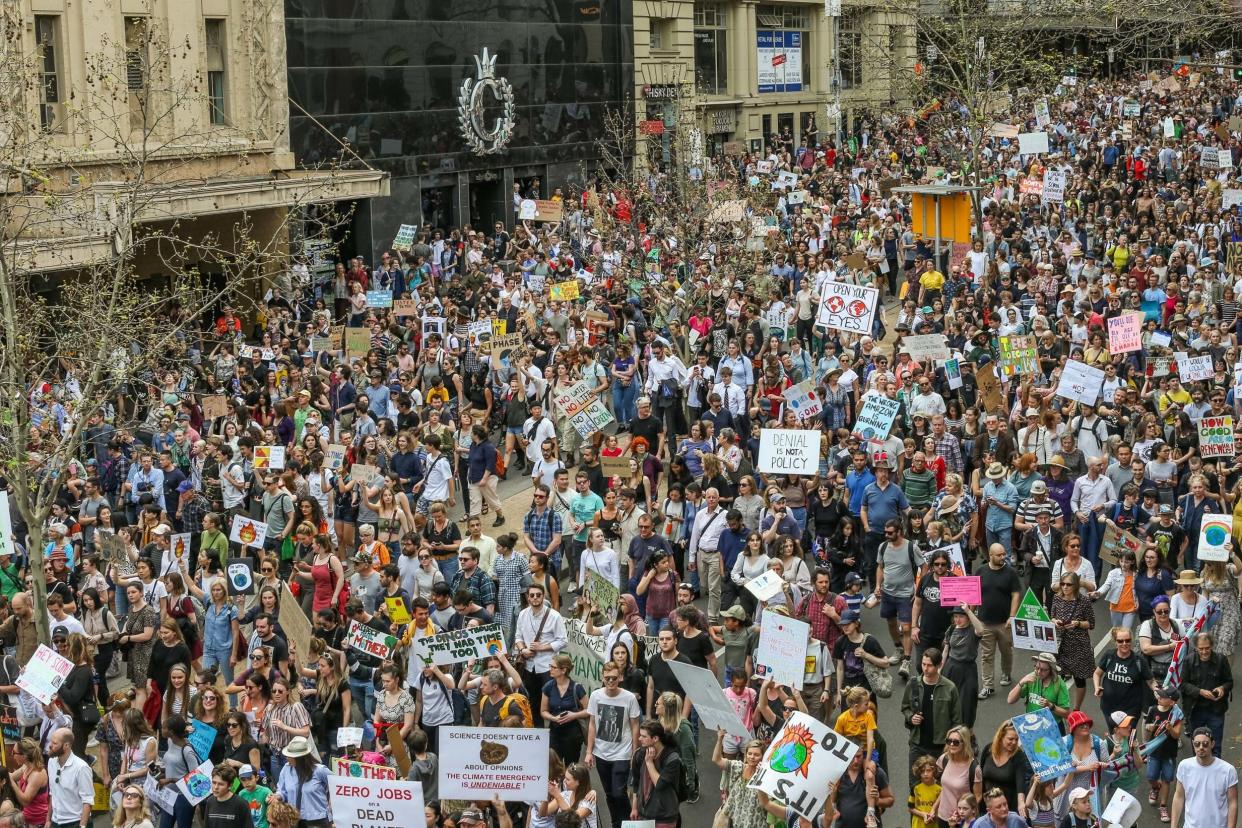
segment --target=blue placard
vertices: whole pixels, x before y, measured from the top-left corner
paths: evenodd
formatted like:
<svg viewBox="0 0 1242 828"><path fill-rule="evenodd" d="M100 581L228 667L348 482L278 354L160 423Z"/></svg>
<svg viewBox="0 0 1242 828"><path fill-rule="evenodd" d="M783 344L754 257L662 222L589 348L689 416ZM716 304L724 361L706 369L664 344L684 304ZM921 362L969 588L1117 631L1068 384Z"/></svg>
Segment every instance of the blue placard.
<svg viewBox="0 0 1242 828"><path fill-rule="evenodd" d="M1013 717L1012 721L1023 749L1036 776L1043 781L1059 778L1072 770L1072 764L1052 711L1046 708L1035 712Z"/></svg>
<svg viewBox="0 0 1242 828"><path fill-rule="evenodd" d="M387 290L373 290L366 292L367 302L367 307L378 308L391 308L393 305L393 297L391 291Z"/></svg>
<svg viewBox="0 0 1242 828"><path fill-rule="evenodd" d="M192 730L188 737L188 741L201 761L207 760L217 735L217 728L207 724L195 718L190 718L190 723Z"/></svg>

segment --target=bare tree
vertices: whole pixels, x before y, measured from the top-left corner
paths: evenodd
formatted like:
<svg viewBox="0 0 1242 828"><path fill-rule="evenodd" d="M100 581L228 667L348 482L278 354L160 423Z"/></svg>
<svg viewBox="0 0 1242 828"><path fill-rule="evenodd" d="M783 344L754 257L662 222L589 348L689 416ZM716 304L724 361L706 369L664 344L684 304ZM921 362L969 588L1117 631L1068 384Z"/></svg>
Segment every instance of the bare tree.
<svg viewBox="0 0 1242 828"><path fill-rule="evenodd" d="M9 6L0 15L0 170L6 185L0 197L0 459L14 509L25 523L40 640L49 641L43 568L44 526L76 466L89 416L114 411L118 427L127 425L139 399L163 369L179 370L199 341L213 308L228 300L244 312L276 277L289 271L292 239L325 239L345 217L330 209L315 209L312 226L305 225L310 206L338 199L336 170L272 178L269 186L288 194L277 209L235 213L235 220L210 222L187 212L183 200L219 182L250 180L265 172L254 147L266 137L241 129L215 129L209 122L209 91L195 63L186 59L190 43L172 43L156 23L127 33L126 42L100 42L87 57L89 94L60 92L56 107L49 106L40 67L43 46L22 40L23 22ZM284 135L269 136L279 150Z"/></svg>

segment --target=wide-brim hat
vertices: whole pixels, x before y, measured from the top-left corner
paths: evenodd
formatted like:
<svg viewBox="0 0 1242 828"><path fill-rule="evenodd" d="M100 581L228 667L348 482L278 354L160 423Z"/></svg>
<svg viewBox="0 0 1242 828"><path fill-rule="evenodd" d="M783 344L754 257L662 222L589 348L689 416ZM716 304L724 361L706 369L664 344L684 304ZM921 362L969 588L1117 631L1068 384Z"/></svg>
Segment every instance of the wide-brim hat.
<svg viewBox="0 0 1242 828"><path fill-rule="evenodd" d="M288 745L283 749L282 754L288 758L295 758L308 755L312 753L312 747L308 738L300 736L295 736L290 741Z"/></svg>
<svg viewBox="0 0 1242 828"><path fill-rule="evenodd" d="M1054 466L1059 467L1068 471L1069 467L1066 463L1064 457L1058 453L1050 459L1047 465L1050 467Z"/></svg>
<svg viewBox="0 0 1242 828"><path fill-rule="evenodd" d="M1179 577L1173 581L1175 584L1184 586L1189 585L1198 585L1202 584L1203 580L1194 570L1184 569L1179 572Z"/></svg>
<svg viewBox="0 0 1242 828"><path fill-rule="evenodd" d="M1005 468L1000 462L993 462L988 468L985 475L990 479L995 480L1003 478L1005 474Z"/></svg>
<svg viewBox="0 0 1242 828"><path fill-rule="evenodd" d="M943 499L937 511L937 516L943 516L955 514L958 508L958 497L950 495Z"/></svg>

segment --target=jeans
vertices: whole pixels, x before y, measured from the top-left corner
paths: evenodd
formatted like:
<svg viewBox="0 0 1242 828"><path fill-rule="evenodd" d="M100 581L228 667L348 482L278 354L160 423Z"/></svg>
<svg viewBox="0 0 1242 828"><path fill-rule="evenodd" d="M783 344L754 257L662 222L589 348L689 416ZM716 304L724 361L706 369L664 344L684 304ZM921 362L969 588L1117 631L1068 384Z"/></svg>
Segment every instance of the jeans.
<svg viewBox="0 0 1242 828"><path fill-rule="evenodd" d="M1000 543L1005 549L1007 563L1013 563L1012 526L997 529L985 528L985 539L989 549L993 543Z"/></svg>
<svg viewBox="0 0 1242 828"><path fill-rule="evenodd" d="M369 722L374 714L376 695L374 683L370 681L360 681L351 677L348 681L353 701L357 703L363 715L364 722Z"/></svg>
<svg viewBox="0 0 1242 828"><path fill-rule="evenodd" d="M170 815L165 813L161 815L160 828L191 828L194 814L194 808L183 794L178 793L174 807L174 813Z"/></svg>
<svg viewBox="0 0 1242 828"><path fill-rule="evenodd" d="M231 651L231 646L224 647L204 647L201 662L204 669L212 666L216 666L220 674L224 677L226 686L232 684L234 680L234 666L230 663ZM231 698L231 702L236 700Z"/></svg>
<svg viewBox="0 0 1242 828"><path fill-rule="evenodd" d="M624 386L618 381L614 381L612 385L612 397L614 414L620 425L626 425L637 416L636 409L636 402L638 395L638 390L636 382L632 379L628 386Z"/></svg>
<svg viewBox="0 0 1242 828"><path fill-rule="evenodd" d="M1215 757L1220 758L1221 754L1221 748L1223 741L1224 715L1218 712L1203 710L1196 708L1188 718L1188 726L1184 729L1184 733L1188 739L1198 727L1207 727L1212 733L1212 737L1214 742L1212 752Z"/></svg>
<svg viewBox="0 0 1242 828"><path fill-rule="evenodd" d="M278 750L273 750L270 757L269 778L273 780L279 780L281 771L288 761L286 757Z"/></svg>
<svg viewBox="0 0 1242 828"><path fill-rule="evenodd" d="M807 511L806 507L791 507L788 512L798 524L800 532L805 532L806 526Z"/></svg>
<svg viewBox="0 0 1242 828"><path fill-rule="evenodd" d="M622 822L629 819L630 803L627 793L627 784L629 772L629 760L612 761L596 758L596 763L613 828L621 828Z"/></svg>
<svg viewBox="0 0 1242 828"><path fill-rule="evenodd" d="M458 555L454 554L450 557L441 559L436 559L435 562L438 567L446 582L451 582L454 576L460 569L460 564Z"/></svg>
<svg viewBox="0 0 1242 828"><path fill-rule="evenodd" d="M1097 513L1091 513L1085 522L1080 525L1079 532L1082 548L1081 555L1092 563L1096 578L1098 584L1102 568L1102 561L1099 556L1099 549L1102 542L1103 528Z"/></svg>

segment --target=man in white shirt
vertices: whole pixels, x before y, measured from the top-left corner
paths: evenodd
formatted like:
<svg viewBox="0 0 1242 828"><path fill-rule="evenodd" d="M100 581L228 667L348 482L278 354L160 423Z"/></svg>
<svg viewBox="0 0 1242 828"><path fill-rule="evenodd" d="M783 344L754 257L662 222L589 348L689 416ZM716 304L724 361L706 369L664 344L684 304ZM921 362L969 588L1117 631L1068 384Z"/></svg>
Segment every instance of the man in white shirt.
<svg viewBox="0 0 1242 828"><path fill-rule="evenodd" d="M552 441L553 450L552 457L558 457L558 446L555 427L551 419L544 416L542 403L536 401L531 403L529 407L530 415L523 424L522 442L527 460L533 466L540 461L542 454L542 447L546 439Z"/></svg>
<svg viewBox="0 0 1242 828"><path fill-rule="evenodd" d="M1099 551L1102 540L1102 518L1118 499L1111 480L1103 474L1107 462L1102 456L1092 456L1087 459L1088 475L1076 478L1071 497L1071 509L1079 524L1082 541L1082 556L1092 563L1098 580L1101 570Z"/></svg>
<svg viewBox="0 0 1242 828"><path fill-rule="evenodd" d="M720 396L723 407L729 411L736 423L739 417L745 416L747 412L745 387L734 381L733 371L728 366L720 367L719 374L720 381L713 386L713 392Z"/></svg>
<svg viewBox="0 0 1242 828"><path fill-rule="evenodd" d="M687 386L688 370L679 358L670 354L667 346L662 340L655 340L650 344L652 356L647 365L648 373L645 388L653 401L657 412L664 421L666 438L665 445L671 458L680 439L687 432L683 407L684 393Z"/></svg>
<svg viewBox="0 0 1242 828"><path fill-rule="evenodd" d="M51 802L47 825L51 828L87 828L91 823L91 815L95 796L91 770L84 760L72 752L74 736L71 728L60 728L51 735L48 747L49 760L47 766L47 774L52 783L49 788Z"/></svg>
<svg viewBox="0 0 1242 828"><path fill-rule="evenodd" d="M525 660L523 677L529 698L540 698L544 684L549 680L552 657L567 647L567 632L564 619L559 613L546 604L544 587L536 583L526 587L528 606L519 613L515 631L513 651Z"/></svg>
<svg viewBox="0 0 1242 828"><path fill-rule="evenodd" d="M454 475L451 461L441 451L442 442L447 442L451 446L451 438L447 436L441 437L430 433L424 444L427 450L426 471L424 479L414 488L419 495L416 505L417 512L427 516L431 503L445 501L450 508L456 505L451 484Z"/></svg>
<svg viewBox="0 0 1242 828"><path fill-rule="evenodd" d="M707 506L696 514L687 556L688 568L692 571L698 570L701 584L708 594L707 613L710 625L719 623L721 595L721 564L718 548L720 537L727 525L724 515L726 510L721 506L719 493L716 488L710 487L703 493Z"/></svg>
<svg viewBox="0 0 1242 828"><path fill-rule="evenodd" d="M1172 803L1171 828L1220 828L1237 825L1238 813L1238 772L1233 765L1212 754L1214 741L1210 729L1202 727L1195 730L1192 737L1194 756L1181 761L1176 772L1176 787Z"/></svg>
<svg viewBox="0 0 1242 828"><path fill-rule="evenodd" d="M638 741L638 733L641 710L636 695L620 687L621 675L620 668L612 661L604 665L602 672L603 687L592 692L588 702L588 725L585 762L588 766L597 765L612 821L617 824L631 812L626 790L630 758Z"/></svg>

